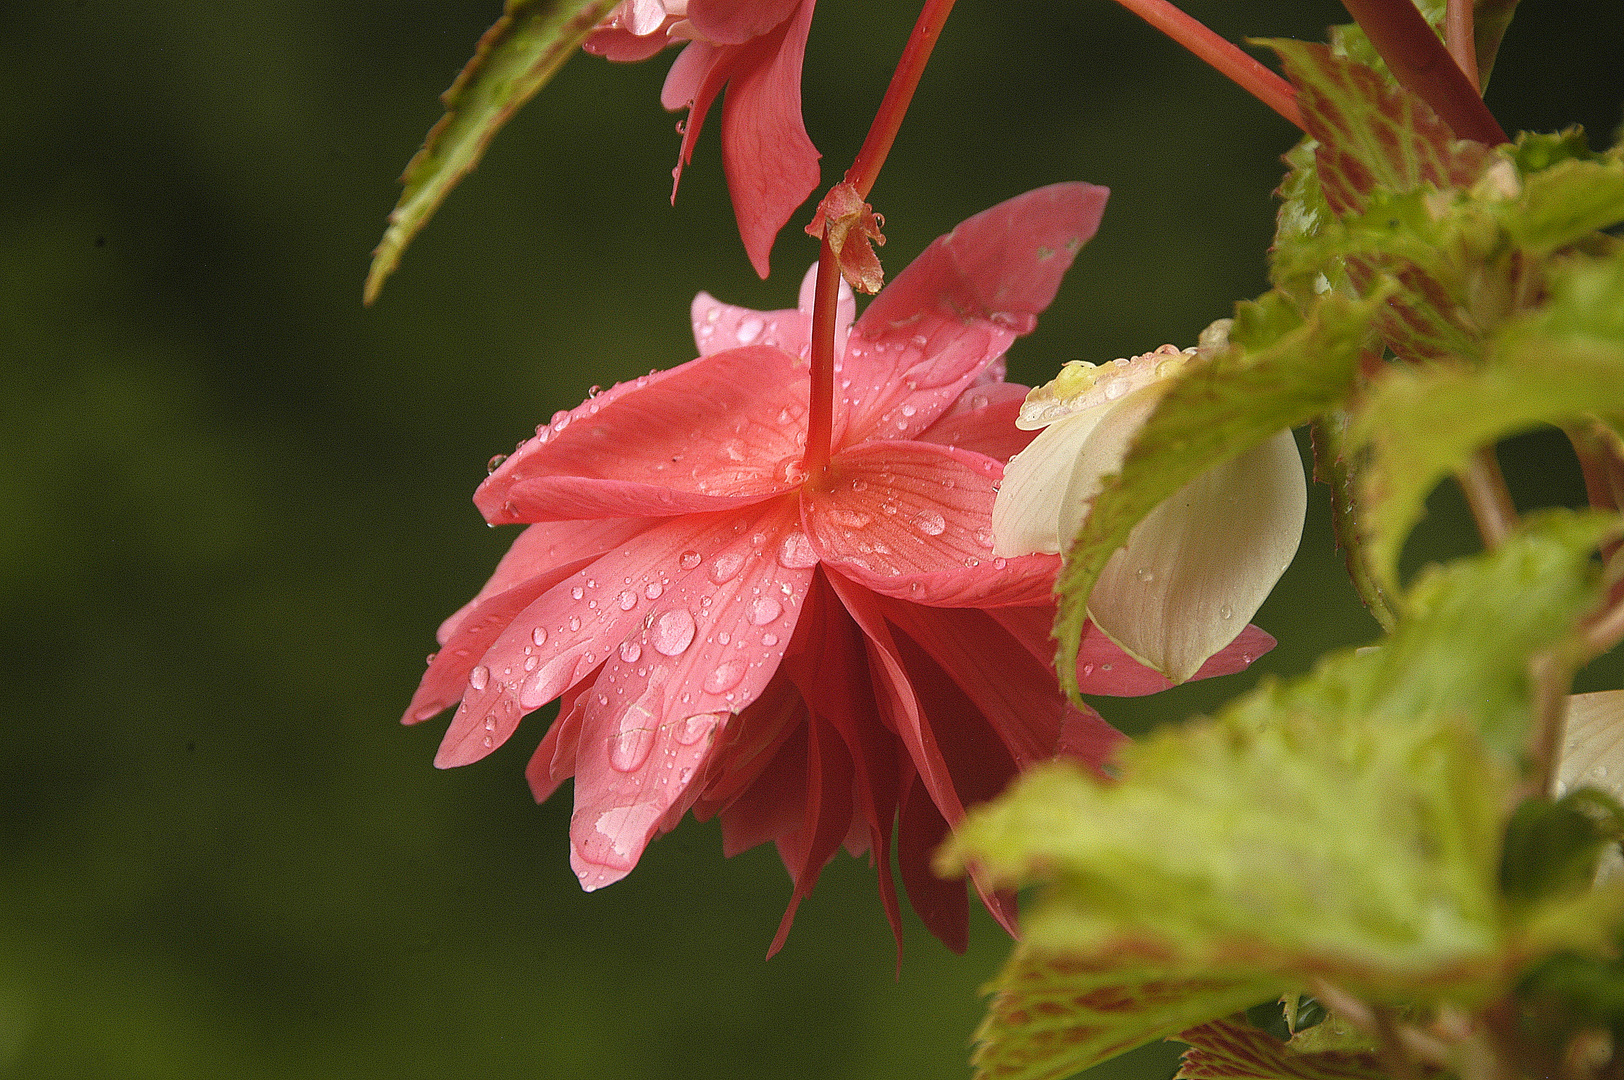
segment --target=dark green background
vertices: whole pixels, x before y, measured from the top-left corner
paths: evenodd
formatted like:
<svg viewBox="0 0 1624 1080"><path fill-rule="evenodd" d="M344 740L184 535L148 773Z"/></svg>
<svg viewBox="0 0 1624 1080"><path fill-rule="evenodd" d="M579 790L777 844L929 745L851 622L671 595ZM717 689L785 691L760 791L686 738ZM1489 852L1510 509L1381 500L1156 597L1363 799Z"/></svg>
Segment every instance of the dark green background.
<svg viewBox="0 0 1624 1080"><path fill-rule="evenodd" d="M867 865L837 857L775 961L761 960L790 889L770 847L723 861L716 828L688 823L656 844L628 881L582 895L566 865L568 794L535 808L520 775L539 722L483 764L445 774L429 766L443 721L405 730L397 724L440 620L476 590L511 535L485 529L468 499L487 462L590 387L691 358L686 302L697 289L759 307L789 306L814 247L792 227L780 240L770 282L754 279L733 232L713 129L705 134L675 210L665 203L678 139L656 100L667 60L622 67L580 57L519 117L412 250L372 311L359 306L360 283L404 164L438 114L436 100L497 12L494 0L35 2L0 15L0 638L5 747L0 756L0 1076L29 1080L170 1077L961 1077L978 996L1009 943L982 917L966 958L951 956L911 922L900 982ZM1115 190L1106 218L1037 334L1016 346L1012 375L1041 381L1068 357L1102 360L1177 342L1260 290L1287 125L1109 3L964 2L953 17L873 201L887 219L892 273L960 218L1038 184L1085 178ZM1616 126L1624 7L1528 3L1506 45L1489 99L1507 127ZM806 120L832 183L857 149L915 7L823 0L807 57ZM1337 566L1318 489L1302 555L1258 620L1283 642L1256 670L1300 672L1320 650L1374 635ZM1314 35L1343 15L1335 3L1191 2L1224 35ZM1528 501L1573 499L1578 485L1556 442L1521 440L1509 470ZM1107 714L1134 728L1178 718L1251 684L1246 675L1116 707ZM1409 560L1469 549L1457 500L1445 492ZM1167 1076L1172 1048L1154 1047L1128 1060L1126 1075Z"/></svg>

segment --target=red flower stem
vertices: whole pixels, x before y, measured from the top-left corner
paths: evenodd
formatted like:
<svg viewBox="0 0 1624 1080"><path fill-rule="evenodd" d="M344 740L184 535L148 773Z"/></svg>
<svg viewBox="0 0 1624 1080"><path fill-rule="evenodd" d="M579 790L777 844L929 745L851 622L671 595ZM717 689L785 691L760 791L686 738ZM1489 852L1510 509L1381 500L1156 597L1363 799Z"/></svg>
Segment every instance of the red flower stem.
<svg viewBox="0 0 1624 1080"><path fill-rule="evenodd" d="M954 5L954 0L926 0L864 142L845 178L854 185L861 196L867 198L887 157L941 30Z"/></svg>
<svg viewBox="0 0 1624 1080"><path fill-rule="evenodd" d="M846 177L864 199L869 194L889 153L940 32L954 4L954 0L926 0L867 135ZM821 243L814 298L810 360L811 376L807 440L802 466L813 478L825 473L832 451L834 388L834 347L841 270L826 227Z"/></svg>
<svg viewBox="0 0 1624 1080"><path fill-rule="evenodd" d="M1474 90L1481 96L1481 89L1476 52L1474 29L1474 9L1472 0L1447 0L1445 19L1445 41L1447 49L1468 79Z"/></svg>
<svg viewBox="0 0 1624 1080"><path fill-rule="evenodd" d="M1296 91L1287 81L1245 52L1166 0L1116 0L1120 4L1238 85L1299 129L1305 130L1303 118L1296 104Z"/></svg>
<svg viewBox="0 0 1624 1080"><path fill-rule="evenodd" d="M834 344L841 274L837 256L829 240L826 228L821 244L815 288L812 327L809 411L806 444L802 465L811 478L819 477L826 471L832 453L834 382Z"/></svg>
<svg viewBox="0 0 1624 1080"><path fill-rule="evenodd" d="M1343 0L1344 6L1349 10L1400 84L1427 102L1458 138L1469 139L1495 146L1509 141L1470 80L1411 0Z"/></svg>

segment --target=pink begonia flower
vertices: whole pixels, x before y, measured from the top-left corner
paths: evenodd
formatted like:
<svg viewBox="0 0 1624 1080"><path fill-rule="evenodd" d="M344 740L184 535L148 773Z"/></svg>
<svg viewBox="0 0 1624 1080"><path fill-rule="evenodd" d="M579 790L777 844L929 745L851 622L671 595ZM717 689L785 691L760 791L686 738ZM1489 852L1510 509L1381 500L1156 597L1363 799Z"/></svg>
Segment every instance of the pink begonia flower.
<svg viewBox="0 0 1624 1080"><path fill-rule="evenodd" d="M1289 429L1198 476L1144 517L1105 567L1087 601L1091 621L1133 657L1179 683L1193 676L1213 655L1230 646L1276 584L1298 550L1306 513L1306 480L1296 444ZM992 514L996 554L1007 556L1059 551L1077 534L1105 477L1118 472L1135 437L1194 350L1183 352L1168 344L1153 352L1099 366L1072 360L1052 382L1031 392L1016 423L1024 429L1042 432L1009 463Z"/></svg>
<svg viewBox="0 0 1624 1080"><path fill-rule="evenodd" d="M687 42L668 73L660 99L667 110L689 109L674 177L673 202L682 168L690 159L708 110L725 85L721 138L724 169L742 240L755 271L768 278L770 250L780 229L820 183L819 154L807 135L801 115L801 71L815 0L624 0L585 42L586 50L616 61L642 61L674 43Z"/></svg>
<svg viewBox="0 0 1624 1080"><path fill-rule="evenodd" d="M728 855L772 839L795 884L774 948L835 849L872 854L892 928L900 919L889 862L895 821L900 876L919 915L949 946L963 948L968 911L964 884L934 878L928 857L969 805L996 795L1020 768L1063 754L1097 767L1121 736L1091 710L1075 708L1059 693L1049 660L1056 556L995 557L990 516L1004 461L1032 437L1013 426L1025 388L1002 383L1002 354L1050 302L1076 250L1093 235L1108 192L1076 182L1036 190L975 216L935 242L856 319L849 288L840 299L833 457L825 475L810 478L801 466L806 441L813 274L803 283L799 309L756 313L699 295L691 307L699 359L614 387L544 425L482 484L474 499L490 523L529 522L482 591L439 629L441 646L404 717L417 723L461 700L435 762L442 767L472 763L505 743L524 714L560 697L560 712L526 770L538 802L575 777L570 863L588 891L626 876L654 835L672 829L685 812L720 817ZM1142 695L1170 685L1090 630L1078 665L1091 693ZM1201 674L1238 670L1273 643L1255 628ZM1013 898L982 889L989 910L1011 926Z"/></svg>

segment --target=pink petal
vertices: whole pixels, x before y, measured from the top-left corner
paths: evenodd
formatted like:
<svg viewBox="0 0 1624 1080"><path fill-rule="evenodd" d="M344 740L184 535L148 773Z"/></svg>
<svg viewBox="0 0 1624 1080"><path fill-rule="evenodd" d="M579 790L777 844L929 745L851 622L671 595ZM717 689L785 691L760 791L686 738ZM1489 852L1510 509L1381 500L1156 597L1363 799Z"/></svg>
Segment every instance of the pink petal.
<svg viewBox="0 0 1624 1080"><path fill-rule="evenodd" d="M556 420L507 459L476 491L475 502L491 523L578 518L673 515L734 507L789 490L803 450L804 427L791 421L791 409L804 410L808 395L806 366L779 349L757 346L706 356L590 400Z"/></svg>
<svg viewBox="0 0 1624 1080"><path fill-rule="evenodd" d="M964 882L957 880L945 880L936 876L930 864L934 853L948 836L949 828L923 784L911 775L904 784L899 813L897 848L899 871L912 906L931 933L956 953L964 953L967 947L968 927L968 903Z"/></svg>
<svg viewBox="0 0 1624 1080"><path fill-rule="evenodd" d="M990 513L1002 467L997 461L971 452L936 444L912 442L870 442L839 452L832 461L825 485L802 492L802 521L822 560L855 582L880 593L933 605L978 606L1039 603L1048 597L1059 564L1055 556L1035 555L1003 560L992 557Z"/></svg>
<svg viewBox="0 0 1624 1080"><path fill-rule="evenodd" d="M733 48L740 51L723 106L722 149L724 168L742 240L755 270L764 280L769 274L769 255L778 231L820 183L819 153L806 134L801 114L801 71L814 6L808 1L776 29Z"/></svg>
<svg viewBox="0 0 1624 1080"><path fill-rule="evenodd" d="M790 500L769 503L756 518L738 517L737 538L682 580L674 579L643 620L639 631L624 639L605 664L589 696L577 761L571 859L585 888L595 888L623 877L662 822L675 820L704 790L694 779L724 718L747 707L764 691L780 663L814 569L797 559L788 565L778 557L782 543L796 529ZM705 753L692 749L704 738Z"/></svg>
<svg viewBox="0 0 1624 1080"><path fill-rule="evenodd" d="M607 27L594 31L583 43L583 47L587 52L615 62L639 62L649 59L671 43L666 34L662 32L645 35L637 35L622 27Z"/></svg>
<svg viewBox="0 0 1624 1080"><path fill-rule="evenodd" d="M559 716L551 726L527 765L526 778L536 802L541 804L552 795L565 779L573 776L580 731L585 712L584 693L591 688L584 681L565 693L561 701Z"/></svg>
<svg viewBox="0 0 1624 1080"><path fill-rule="evenodd" d="M1110 696L1142 696L1166 690L1175 685L1158 672L1133 659L1105 635L1096 625L1086 622L1077 661L1077 677L1083 694ZM1046 662L1053 662L1054 644L1051 633L1056 611L1053 606L999 608L988 612L1034 656ZM1202 679L1239 672L1277 644L1271 635L1250 623L1231 644L1207 660L1192 678Z"/></svg>
<svg viewBox="0 0 1624 1080"><path fill-rule="evenodd" d="M716 46L704 41L694 41L687 45L670 67L662 88L661 101L663 107L669 111L675 111L696 106L707 79L715 67L720 50ZM697 118L692 112L685 127L682 160L686 161L692 152L687 133L689 128L695 129L693 137L697 138L697 128L703 121L705 109L697 109ZM705 108L721 86L720 79L706 97Z"/></svg>
<svg viewBox="0 0 1624 1080"><path fill-rule="evenodd" d="M916 437L916 441L937 443L954 446L1006 462L1029 445L1039 432L1019 430L1014 424L1029 388L1022 385L999 382L973 384L964 391L949 409Z"/></svg>
<svg viewBox="0 0 1624 1080"><path fill-rule="evenodd" d="M767 954L769 959L782 947L800 903L812 891L821 870L839 849L852 823L853 770L851 761L839 736L827 725L813 723L808 726L806 798L803 803L803 821L798 829L777 839L778 850L794 884L791 898Z"/></svg>
<svg viewBox="0 0 1624 1080"><path fill-rule="evenodd" d="M766 33L790 17L800 0L690 0L686 15L700 37L718 44L739 44ZM805 0L809 15L813 0Z"/></svg>
<svg viewBox="0 0 1624 1080"><path fill-rule="evenodd" d="M886 618L921 646L986 718L1021 771L1058 755L1063 747L1072 752L1085 746L1095 755L1086 759L1096 768L1124 737L1091 710L1078 710L1059 691L1049 665L1014 643L989 612L962 608L928 608L893 600L879 601Z"/></svg>
<svg viewBox="0 0 1624 1080"><path fill-rule="evenodd" d="M720 302L706 292L699 292L691 304L691 319L695 340L701 356L751 345L773 346L792 356L804 359L810 348L810 318L798 310L759 311Z"/></svg>
<svg viewBox="0 0 1624 1080"><path fill-rule="evenodd" d="M775 838L778 832L765 832L741 846L735 846L729 824L738 810L746 820L752 816L748 807L739 811L751 798L758 778L770 767L780 749L807 720L804 704L792 685L781 676L772 680L759 698L729 723L707 766L705 788L693 809L696 820L704 821L720 814L723 820L724 854L730 857L755 844ZM746 822L747 833L755 828L754 822Z"/></svg>
<svg viewBox="0 0 1624 1080"><path fill-rule="evenodd" d="M532 601L601 555L606 548L630 539L649 526L648 520L617 519L583 523L548 523L531 527L519 536L481 593L440 627L441 648L431 662L403 717L403 723L419 723L455 704L465 694L471 672L498 637ZM573 540L578 557L566 562L558 561Z"/></svg>
<svg viewBox="0 0 1624 1080"><path fill-rule="evenodd" d="M738 514L682 516L654 526L552 587L516 616L471 672L469 684L435 759L438 768L460 766L484 757L508 739L524 714L542 706L609 660L618 665L633 641L642 649L651 627L669 634L672 624L659 618L675 611L704 612L706 626L717 619L722 608L714 606L754 578L791 582L811 572L801 568L744 574L763 560L752 548L755 536L787 530L794 503L785 499ZM783 612L793 618L794 602L804 594L804 580L792 597L781 595L769 599L780 607L780 619L750 625L757 638L780 626L786 639L793 623L783 624ZM718 586L715 579L728 567L739 576ZM725 618L760 618L762 613L748 609Z"/></svg>
<svg viewBox="0 0 1624 1080"><path fill-rule="evenodd" d="M988 362L1003 355L1015 337L1031 331L1037 315L1049 305L1077 250L1095 233L1108 193L1105 189L1075 182L1037 189L976 215L936 241L877 296L855 325L842 376L854 381L848 395L855 403L845 439L912 437L945 411Z"/></svg>
<svg viewBox="0 0 1624 1080"><path fill-rule="evenodd" d="M807 790L808 774L807 726L804 710L797 718L799 722L783 733L784 737L773 745L771 753L756 772L755 780L720 812L724 854L731 857L765 842L774 841L794 831L801 824L803 808L810 796ZM694 806L696 818L705 804L702 800Z"/></svg>

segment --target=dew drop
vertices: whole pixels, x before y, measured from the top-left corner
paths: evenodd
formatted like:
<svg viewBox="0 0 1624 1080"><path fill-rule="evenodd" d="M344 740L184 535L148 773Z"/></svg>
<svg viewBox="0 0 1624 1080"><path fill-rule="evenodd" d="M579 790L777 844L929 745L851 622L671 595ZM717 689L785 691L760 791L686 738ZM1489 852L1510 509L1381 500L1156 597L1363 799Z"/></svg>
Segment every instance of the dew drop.
<svg viewBox="0 0 1624 1080"><path fill-rule="evenodd" d="M710 735L717 728L720 717L716 714L707 713L690 716L678 722L673 729L673 737L680 745L691 746Z"/></svg>
<svg viewBox="0 0 1624 1080"><path fill-rule="evenodd" d="M1597 764L1590 771L1590 775L1597 780L1605 780L1609 774L1608 766Z"/></svg>
<svg viewBox="0 0 1624 1080"><path fill-rule="evenodd" d="M767 632L762 635L761 644L768 648L772 648L777 645L780 639L777 635L770 632Z"/></svg>
<svg viewBox="0 0 1624 1080"><path fill-rule="evenodd" d="M746 557L740 552L725 552L713 560L708 572L708 576L713 583L720 584L725 583L737 575L742 567Z"/></svg>
<svg viewBox="0 0 1624 1080"><path fill-rule="evenodd" d="M495 454L487 461L487 475L492 474L497 470L508 457L504 454Z"/></svg>
<svg viewBox="0 0 1624 1080"><path fill-rule="evenodd" d="M780 545L777 558L780 564L787 568L796 569L812 567L818 563L818 557L805 533L797 529L786 536Z"/></svg>
<svg viewBox="0 0 1624 1080"><path fill-rule="evenodd" d="M683 552L680 558L680 564L683 570L691 570L698 566L702 560L700 554L696 551L688 550Z"/></svg>
<svg viewBox="0 0 1624 1080"><path fill-rule="evenodd" d="M1007 560L1003 558L995 558L993 561L994 570L1004 570L1007 566Z"/></svg>
<svg viewBox="0 0 1624 1080"><path fill-rule="evenodd" d="M903 404L900 410L902 416L912 418L917 412L916 407L910 404Z"/></svg>
<svg viewBox="0 0 1624 1080"><path fill-rule="evenodd" d="M853 478L850 485L852 491L859 492L866 491L869 486L867 482L859 478Z"/></svg>
<svg viewBox="0 0 1624 1080"><path fill-rule="evenodd" d="M735 659L724 662L714 669L705 679L703 685L704 690L710 693L719 694L732 689L741 681L746 669L746 663L741 660Z"/></svg>
<svg viewBox="0 0 1624 1080"><path fill-rule="evenodd" d="M494 738L490 735L486 735L482 741L484 748L494 748Z"/></svg>
<svg viewBox="0 0 1624 1080"><path fill-rule="evenodd" d="M425 659L425 665L432 665L437 657L439 653L428 653Z"/></svg>
<svg viewBox="0 0 1624 1080"><path fill-rule="evenodd" d="M654 732L646 726L628 726L621 728L609 741L609 763L615 769L624 773L636 770L647 760L654 741Z"/></svg>
<svg viewBox="0 0 1624 1080"><path fill-rule="evenodd" d="M751 625L762 626L772 623L782 615L782 606L777 600L770 596L761 596L752 600L748 607L748 618Z"/></svg>
<svg viewBox="0 0 1624 1080"><path fill-rule="evenodd" d="M827 519L833 524L846 529L862 529L872 522L872 516L866 513L837 507L826 511Z"/></svg>
<svg viewBox="0 0 1624 1080"><path fill-rule="evenodd" d="M579 631L581 624L580 617L572 615L568 621L568 629L572 632Z"/></svg>
<svg viewBox="0 0 1624 1080"><path fill-rule="evenodd" d="M777 462L774 469L775 480L779 483L791 485L804 483L808 478L810 474L804 466L800 457L796 455L790 455Z"/></svg>
<svg viewBox="0 0 1624 1080"><path fill-rule="evenodd" d="M1153 583L1155 579L1155 575L1154 571L1147 567L1141 567L1135 571L1135 576L1138 581L1148 584Z"/></svg>
<svg viewBox="0 0 1624 1080"><path fill-rule="evenodd" d="M1230 605L1226 604L1220 607L1219 612L1220 618L1227 621L1233 618L1233 610Z"/></svg>
<svg viewBox="0 0 1624 1080"><path fill-rule="evenodd" d="M490 669L483 665L478 665L472 669L469 675L469 683L473 690L482 691L486 689L490 676Z"/></svg>
<svg viewBox="0 0 1624 1080"><path fill-rule="evenodd" d="M631 590L624 590L619 594L618 601L618 605L622 611L630 611L635 607L638 601L636 593Z"/></svg>
<svg viewBox="0 0 1624 1080"><path fill-rule="evenodd" d="M945 521L942 515L934 511L926 511L919 516L916 523L919 530L927 535L934 536L942 534L945 529Z"/></svg>
<svg viewBox="0 0 1624 1080"><path fill-rule="evenodd" d="M678 656L688 648L695 636L696 628L694 617L684 608L673 608L658 614L649 629L649 640L652 647L662 655L671 657Z"/></svg>
<svg viewBox="0 0 1624 1080"><path fill-rule="evenodd" d="M760 335L764 328L764 321L757 316L751 315L741 320L736 332L736 336L741 345L748 345L754 342Z"/></svg>
<svg viewBox="0 0 1624 1080"><path fill-rule="evenodd" d="M539 647L544 645L547 639L547 632L542 626L537 626L532 631L531 637L534 644Z"/></svg>
<svg viewBox="0 0 1624 1080"><path fill-rule="evenodd" d="M539 663L539 657L533 655L526 658L523 669L527 672L534 671Z"/></svg>
<svg viewBox="0 0 1624 1080"><path fill-rule="evenodd" d="M656 600L663 592L663 586L658 582L649 582L645 588L644 592L646 597L650 600Z"/></svg>
<svg viewBox="0 0 1624 1080"><path fill-rule="evenodd" d="M1126 377L1115 377L1106 381L1101 389L1106 400L1111 401L1119 399L1127 392L1129 381Z"/></svg>
<svg viewBox="0 0 1624 1080"><path fill-rule="evenodd" d="M584 598L584 589L578 585L571 588L570 592L573 599L578 601Z"/></svg>

